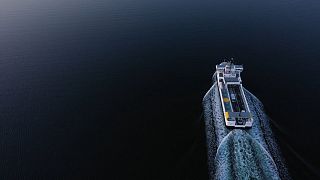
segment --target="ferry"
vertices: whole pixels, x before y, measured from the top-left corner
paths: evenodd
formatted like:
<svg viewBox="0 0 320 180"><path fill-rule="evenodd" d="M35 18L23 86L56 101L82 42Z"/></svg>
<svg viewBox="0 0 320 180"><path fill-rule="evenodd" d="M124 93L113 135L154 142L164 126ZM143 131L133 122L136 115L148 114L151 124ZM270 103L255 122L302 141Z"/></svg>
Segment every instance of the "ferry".
<svg viewBox="0 0 320 180"><path fill-rule="evenodd" d="M216 72L213 78L217 82L224 116L226 126L231 127L236 127L243 128L252 126L253 120L246 98L243 89L242 82L240 74L243 70L243 65L236 65L231 62L223 62L220 64L216 65Z"/></svg>

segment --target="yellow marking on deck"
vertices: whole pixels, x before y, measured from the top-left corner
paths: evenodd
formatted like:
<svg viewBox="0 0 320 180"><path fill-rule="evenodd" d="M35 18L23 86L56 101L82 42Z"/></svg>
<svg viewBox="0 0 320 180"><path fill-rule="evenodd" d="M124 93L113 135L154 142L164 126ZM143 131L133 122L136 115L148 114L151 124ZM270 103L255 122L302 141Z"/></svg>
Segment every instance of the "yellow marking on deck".
<svg viewBox="0 0 320 180"><path fill-rule="evenodd" d="M225 102L229 102L230 101L229 98L223 98L224 103Z"/></svg>
<svg viewBox="0 0 320 180"><path fill-rule="evenodd" d="M229 116L229 112L225 112L225 117L228 121Z"/></svg>

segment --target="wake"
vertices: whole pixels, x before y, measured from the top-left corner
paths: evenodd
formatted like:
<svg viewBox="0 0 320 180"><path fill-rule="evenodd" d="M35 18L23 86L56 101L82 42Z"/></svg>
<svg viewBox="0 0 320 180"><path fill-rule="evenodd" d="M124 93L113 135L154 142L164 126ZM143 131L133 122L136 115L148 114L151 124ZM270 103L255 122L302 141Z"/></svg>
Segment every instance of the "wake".
<svg viewBox="0 0 320 180"><path fill-rule="evenodd" d="M203 100L204 114L206 129L208 156L209 174L211 179L290 179L288 172L281 154L270 127L269 120L263 109L263 105L255 96L245 89L244 90L253 119L253 127L246 129L241 129L227 128L225 125L218 89L215 83L205 96Z"/></svg>

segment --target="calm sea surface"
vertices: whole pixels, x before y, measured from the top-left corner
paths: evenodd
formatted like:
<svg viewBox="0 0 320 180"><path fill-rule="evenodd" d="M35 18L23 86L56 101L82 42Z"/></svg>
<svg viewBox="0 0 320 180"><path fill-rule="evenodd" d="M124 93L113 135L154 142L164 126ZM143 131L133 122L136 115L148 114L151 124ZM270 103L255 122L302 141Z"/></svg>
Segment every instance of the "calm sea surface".
<svg viewBox="0 0 320 180"><path fill-rule="evenodd" d="M7 179L42 177L67 177L71 178L88 177L115 179L207 179L206 151L203 124L201 117L203 96L210 87L215 65L226 57L234 57L236 62L244 65L243 85L263 102L268 113L276 124L275 131L293 177L315 177L314 172L320 172L320 120L319 116L320 84L320 2L315 0L271 0L267 1L245 0L207 0L199 1L183 0L39 0L1 0L0 13L0 176Z"/></svg>

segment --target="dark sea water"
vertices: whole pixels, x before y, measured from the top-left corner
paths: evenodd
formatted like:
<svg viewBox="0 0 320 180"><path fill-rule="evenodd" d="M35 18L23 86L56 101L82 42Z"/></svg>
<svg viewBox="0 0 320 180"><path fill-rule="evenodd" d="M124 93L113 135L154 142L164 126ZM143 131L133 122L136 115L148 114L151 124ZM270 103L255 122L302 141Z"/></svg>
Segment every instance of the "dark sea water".
<svg viewBox="0 0 320 180"><path fill-rule="evenodd" d="M320 84L320 1L312 0L273 0L267 1L245 0L205 0L201 1L181 0L44 0L1 0L0 13L0 169L1 179L32 179L36 177L47 179L56 177L77 178L91 177L110 179L208 179L204 125L202 118L202 98L210 87L215 65L226 57L234 57L236 62L244 65L245 70L242 75L244 86L261 100L274 123L274 129L293 178L315 179L320 171L320 120L319 116Z"/></svg>

